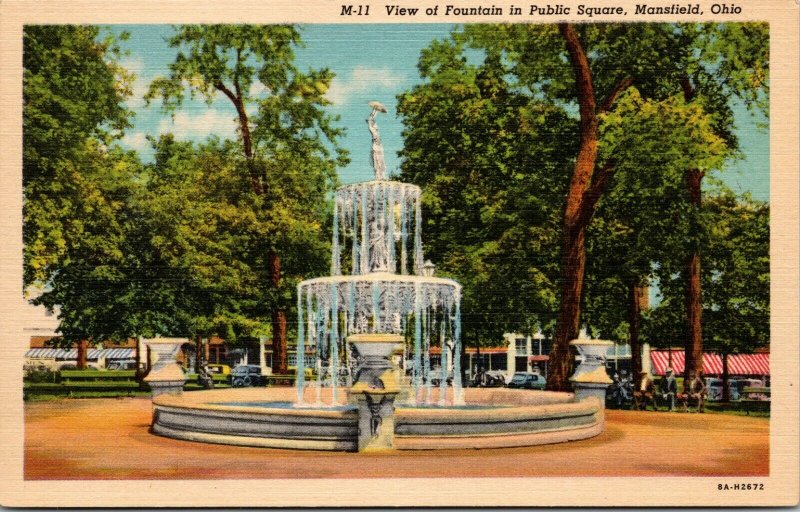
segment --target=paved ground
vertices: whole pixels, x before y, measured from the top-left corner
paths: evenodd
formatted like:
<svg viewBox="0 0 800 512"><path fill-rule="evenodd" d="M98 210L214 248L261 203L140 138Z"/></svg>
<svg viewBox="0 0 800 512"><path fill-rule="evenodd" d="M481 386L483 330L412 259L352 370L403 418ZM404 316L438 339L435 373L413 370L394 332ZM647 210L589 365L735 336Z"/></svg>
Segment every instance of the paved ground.
<svg viewBox="0 0 800 512"><path fill-rule="evenodd" d="M77 399L25 404L25 478L29 480L56 479L91 479L328 478L442 477L500 476L521 477L555 476L766 476L769 472L769 419L716 414L618 411L607 410L607 431L593 439L564 444L525 448L372 454L307 452L200 444L163 438L148 433L152 406L148 398L126 398L122 399Z"/></svg>

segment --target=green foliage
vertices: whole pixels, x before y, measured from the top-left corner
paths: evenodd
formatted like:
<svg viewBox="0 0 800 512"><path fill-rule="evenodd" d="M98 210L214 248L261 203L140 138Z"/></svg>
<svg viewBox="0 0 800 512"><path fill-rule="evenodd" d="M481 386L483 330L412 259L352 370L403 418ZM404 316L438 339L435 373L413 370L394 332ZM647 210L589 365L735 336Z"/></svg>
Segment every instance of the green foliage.
<svg viewBox="0 0 800 512"><path fill-rule="evenodd" d="M260 199L253 193L241 171L242 159L236 144L213 141L198 147L189 142L177 142L170 136L163 136L155 145L155 162L146 170L147 185L138 205L143 215L141 229L143 246L151 249L150 260L138 270L145 273L150 282L145 283L156 294L146 311L164 311L170 323L166 332L194 336L222 335L233 343L242 332L248 336L264 322L265 313L259 299L263 299L263 254L256 250L256 241L265 236L263 219L259 218Z"/></svg>
<svg viewBox="0 0 800 512"><path fill-rule="evenodd" d="M570 163L577 150L577 100L574 76L562 35L554 24L515 24L507 25L467 25L443 41L435 41L421 53L419 67L424 83L401 96L400 111L406 123L403 178L425 186L426 250L464 285L465 319L492 326L492 333L536 323L547 324L552 318L556 297L554 263L559 259L558 236ZM684 182L686 169L702 169L706 174L722 168L727 160L738 157L731 104L737 98L755 109L765 109L768 92L768 26L759 23L727 24L587 24L574 27L587 53L600 117L597 166L613 173L587 234L587 271L583 302L586 323L606 334L625 339L628 286L660 278L677 289L688 252L705 241L704 219L691 207ZM682 339L685 312L670 307L648 319L651 328L660 325L661 333L674 332L673 340ZM627 77L634 83L611 103L607 103ZM665 303L684 304L675 294L664 297Z"/></svg>
<svg viewBox="0 0 800 512"><path fill-rule="evenodd" d="M703 293L702 299L704 330L704 345L708 350L727 353L750 352L769 343L769 320L770 316L769 295L770 285L769 262L769 208L767 204L753 200L747 196L738 197L723 189L707 199L703 208L703 222L704 226L702 280ZM654 274L658 279L661 301L657 308L650 312L644 325L646 336L654 346L668 346L683 336L682 323L685 313L685 288L682 273L669 271L667 265L654 268Z"/></svg>
<svg viewBox="0 0 800 512"><path fill-rule="evenodd" d="M39 364L41 365L27 365L24 369L24 382L29 383L52 383L56 382L57 372L55 372L46 366Z"/></svg>
<svg viewBox="0 0 800 512"><path fill-rule="evenodd" d="M644 99L636 88L630 88L619 100L615 110L601 117L599 150L601 162L614 161L614 179L599 206L588 232L586 288L584 299L584 322L606 335L615 334L617 339L627 339L629 334L620 328L626 326L630 285L647 285L654 262L664 263L665 259L672 259L679 268L688 251L695 245L702 230L692 229L691 216L683 178L686 169L695 166L709 171L720 168L731 151L715 130L713 119L698 103L686 104L681 96L668 97L661 101Z"/></svg>
<svg viewBox="0 0 800 512"><path fill-rule="evenodd" d="M166 189L155 194L154 211L163 210L159 227L169 230L156 244L168 265L191 277L190 286L197 308L185 309L189 316L180 322L191 326L191 332L217 332L230 341L245 333L252 335L267 333L266 314L271 310L291 310L295 285L300 279L323 272L330 224L328 195L336 183L336 166L346 164L348 158L337 142L343 131L334 126L336 119L323 110L329 103L324 96L334 75L328 69L301 71L294 66L294 48L301 44L299 32L294 26L210 25L175 26L175 34L168 43L179 51L170 68L170 76L157 79L151 84L146 100L161 98L166 111L172 112L181 107L187 93L192 97L200 94L210 105L220 94L238 109L240 149L226 143L198 148L203 155L191 156L192 149L164 139L159 142L164 155L157 155L157 166L169 166L173 181L161 183ZM270 274L267 258L279 254L281 263L280 284ZM182 221L175 226L171 221L177 215Z"/></svg>
<svg viewBox="0 0 800 512"><path fill-rule="evenodd" d="M113 161L118 155L109 154L106 148L128 124L129 112L123 107L123 100L129 92L129 78L114 60L121 53L111 37L100 40L99 28L84 26L42 26L25 26L23 37L23 172L24 200L23 205L24 285L46 283L63 264L86 252L112 259L116 257L114 224L115 199L105 194L120 187L120 174Z"/></svg>
<svg viewBox="0 0 800 512"><path fill-rule="evenodd" d="M464 288L462 306L465 336L479 336L492 344L508 329L528 332L538 324L551 323L555 306L555 281L558 246L557 228L575 136L566 113L556 106L533 99L509 82L509 68L495 52L487 50L479 62L461 41L463 35L457 33L446 41L435 41L421 53L419 69L426 81L400 96L398 110L403 118L405 144L401 154L404 159L400 179L423 186L424 234L427 255L439 264L439 272L457 278Z"/></svg>
<svg viewBox="0 0 800 512"><path fill-rule="evenodd" d="M769 206L748 197L738 198L727 192L707 201L706 209L710 226L710 239L704 254L704 264L705 270L703 286L705 335L704 345L715 351L727 353L748 352L769 343L770 321L769 293L770 289L769 256Z"/></svg>

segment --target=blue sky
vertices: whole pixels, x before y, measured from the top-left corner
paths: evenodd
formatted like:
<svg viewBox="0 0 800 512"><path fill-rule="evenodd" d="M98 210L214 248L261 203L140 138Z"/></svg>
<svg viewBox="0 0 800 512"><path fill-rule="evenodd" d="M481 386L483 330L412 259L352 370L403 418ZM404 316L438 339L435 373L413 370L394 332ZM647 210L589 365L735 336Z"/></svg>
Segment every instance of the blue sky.
<svg viewBox="0 0 800 512"><path fill-rule="evenodd" d="M300 69L328 67L337 74L326 96L333 102L330 111L341 116L340 125L348 129L342 144L350 151L351 164L340 170L340 179L344 184L372 178L372 171L368 161L371 139L364 122L370 110L366 103L375 99L387 106L389 113L378 120L385 149L387 169L393 174L401 165L396 153L402 148L401 122L396 116L396 96L420 81L416 66L420 50L434 39L445 37L454 25L442 24L362 24L358 25L305 25L301 31L305 46L296 52L296 63ZM123 65L136 74L133 97L128 101L135 114L134 127L126 133L122 145L140 151L146 160L151 153L145 136L171 132L178 138L200 141L212 134L228 139L235 136L235 110L226 98L219 98L210 106L200 100L187 102L173 118L161 111L159 101L145 107L143 97L152 78L168 73L168 65L176 54L165 41L172 33L170 25L131 25L114 27L116 32L124 30L130 33L130 38L121 45L130 52L122 61ZM755 121L743 108L736 108L736 126L745 159L731 163L720 176L734 191L751 193L758 199L769 200L769 138L767 130L757 129Z"/></svg>

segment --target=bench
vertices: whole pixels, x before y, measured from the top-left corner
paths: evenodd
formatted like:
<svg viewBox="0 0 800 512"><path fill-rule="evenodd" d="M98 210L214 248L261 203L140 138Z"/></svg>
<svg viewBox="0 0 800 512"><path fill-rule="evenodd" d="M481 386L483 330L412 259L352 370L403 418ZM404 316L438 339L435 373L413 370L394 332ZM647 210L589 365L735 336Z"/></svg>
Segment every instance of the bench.
<svg viewBox="0 0 800 512"><path fill-rule="evenodd" d="M739 409L744 411L749 415L751 411L754 412L764 412L769 413L771 409L771 402L770 400L771 392L770 388L764 387L744 387L742 393L743 398L738 403Z"/></svg>
<svg viewBox="0 0 800 512"><path fill-rule="evenodd" d="M67 389L73 390L128 389L138 389L141 385L136 379L136 370L110 370L106 371L98 370L94 371L90 370L64 370L59 373L60 385Z"/></svg>

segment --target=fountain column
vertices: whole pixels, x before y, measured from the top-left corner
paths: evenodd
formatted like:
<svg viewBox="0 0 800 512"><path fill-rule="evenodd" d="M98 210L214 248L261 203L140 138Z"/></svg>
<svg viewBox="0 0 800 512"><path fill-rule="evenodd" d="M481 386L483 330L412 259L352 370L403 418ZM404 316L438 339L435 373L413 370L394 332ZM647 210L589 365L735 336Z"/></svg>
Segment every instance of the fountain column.
<svg viewBox="0 0 800 512"><path fill-rule="evenodd" d="M350 402L358 407L358 451L379 451L393 449L393 443L395 426L394 413L394 402L400 390L397 370L393 365L391 357L405 340L402 336L389 334L356 334L348 337L347 341L353 345L358 354L360 362L353 386L349 389Z"/></svg>

